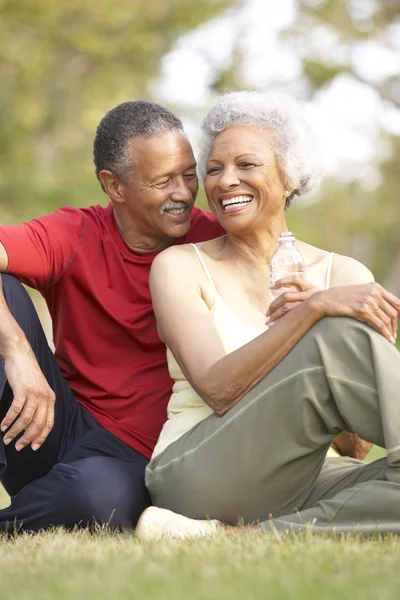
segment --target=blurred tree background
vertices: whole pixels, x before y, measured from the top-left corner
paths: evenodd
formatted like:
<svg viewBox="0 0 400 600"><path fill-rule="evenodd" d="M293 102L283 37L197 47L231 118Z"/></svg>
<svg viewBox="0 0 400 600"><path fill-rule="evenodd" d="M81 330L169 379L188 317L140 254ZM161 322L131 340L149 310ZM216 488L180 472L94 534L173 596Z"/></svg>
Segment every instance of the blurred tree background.
<svg viewBox="0 0 400 600"><path fill-rule="evenodd" d="M96 0L0 0L0 220L3 224L30 218L69 204L81 206L105 201L95 178L91 151L95 128L105 112L120 102L137 98L149 99L148 83L158 70L161 58L179 36L214 16L230 3L226 0Z"/></svg>
<svg viewBox="0 0 400 600"><path fill-rule="evenodd" d="M278 31L282 50L296 55L300 68L293 74L283 68L274 77L249 80L243 63L263 63L267 72L275 58L265 50L251 55L251 32L240 30L241 12L252 0L105 0L0 0L0 222L4 224L30 218L68 204L82 206L106 201L94 175L91 150L95 128L104 113L119 102L136 98L150 98L168 105L187 121L197 123L217 94L232 89L248 88L260 89L279 88L313 102L341 81L356 82L374 90L387 110L400 119L400 0L284 0L292 5L293 19ZM382 120L371 134L373 153L354 174L342 169L332 172L312 198L297 201L289 212L289 224L298 237L329 250L353 256L369 266L378 280L400 295L400 212L397 205L397 192L400 181L400 139L397 132ZM193 32L199 31L201 36L206 24L218 21L225 35L234 22L238 28L228 53L222 36L204 42L205 51L215 49L208 57L210 72L204 101L191 106L189 82L178 103L161 92L158 83L165 57ZM398 57L398 71L386 67L382 48ZM361 64L370 62L372 55L378 63L379 76L370 77ZM191 74L201 77L195 62L178 74L183 81ZM278 15L282 2L262 0L267 6ZM198 201L204 206L204 195Z"/></svg>
<svg viewBox="0 0 400 600"><path fill-rule="evenodd" d="M400 138L390 134L383 125L376 136L376 150L369 164L365 165L364 176L349 182L338 177L331 177L322 183L315 205L302 209L300 205L294 209L291 220L293 229L300 231L310 242L336 252L353 256L369 266L377 280L400 296L400 212L398 204L398 191L400 184ZM292 30L284 33L302 50L303 72L310 98L332 85L336 80L344 76L374 87L389 109L400 110L400 0L382 0L375 2L368 0L327 0L300 0L297 20ZM385 74L385 64L380 65L381 74L372 81L365 76L356 59L361 49L368 49L374 45L397 53L397 72ZM335 41L338 52L322 56L313 48L307 46L307 37L319 30L328 32ZM365 53L365 61L380 60L379 53L373 60L371 53Z"/></svg>

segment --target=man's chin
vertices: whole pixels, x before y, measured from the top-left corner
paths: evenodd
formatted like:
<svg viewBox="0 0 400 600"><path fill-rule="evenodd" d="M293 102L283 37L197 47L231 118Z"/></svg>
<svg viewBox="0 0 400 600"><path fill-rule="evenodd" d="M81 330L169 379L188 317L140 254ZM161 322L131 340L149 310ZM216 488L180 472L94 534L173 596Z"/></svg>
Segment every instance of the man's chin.
<svg viewBox="0 0 400 600"><path fill-rule="evenodd" d="M165 232L169 237L174 238L182 237L186 235L189 231L191 223L190 215L191 211L184 210L186 211L183 214L178 216L169 214L168 215L164 215L165 219L163 228Z"/></svg>

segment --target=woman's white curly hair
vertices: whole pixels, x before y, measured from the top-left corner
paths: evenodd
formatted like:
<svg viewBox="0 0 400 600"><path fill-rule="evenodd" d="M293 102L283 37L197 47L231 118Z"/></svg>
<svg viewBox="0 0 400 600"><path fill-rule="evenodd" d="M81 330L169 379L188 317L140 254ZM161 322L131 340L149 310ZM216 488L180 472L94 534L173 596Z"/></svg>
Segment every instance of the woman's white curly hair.
<svg viewBox="0 0 400 600"><path fill-rule="evenodd" d="M321 154L318 141L308 109L303 103L283 93L274 91L262 93L256 92L242 91L227 94L221 97L204 118L202 124L202 137L200 149L199 168L200 175L203 181L206 173L206 165L214 139L221 132L230 126L239 124L267 131L271 136L272 147L286 187L293 191L287 201L287 207L295 195L300 196L312 190L318 184L321 173Z"/></svg>

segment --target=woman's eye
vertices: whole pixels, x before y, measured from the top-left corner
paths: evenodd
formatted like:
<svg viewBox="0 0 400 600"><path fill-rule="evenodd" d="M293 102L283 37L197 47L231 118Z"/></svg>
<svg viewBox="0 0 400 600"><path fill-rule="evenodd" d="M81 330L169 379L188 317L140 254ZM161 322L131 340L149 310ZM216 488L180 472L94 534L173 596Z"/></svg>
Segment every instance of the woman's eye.
<svg viewBox="0 0 400 600"><path fill-rule="evenodd" d="M242 168L251 168L255 166L255 165L256 164L247 162L243 162L238 165Z"/></svg>
<svg viewBox="0 0 400 600"><path fill-rule="evenodd" d="M219 170L219 168L215 167L211 167L213 168L209 168L206 172L207 175L211 175L216 174Z"/></svg>

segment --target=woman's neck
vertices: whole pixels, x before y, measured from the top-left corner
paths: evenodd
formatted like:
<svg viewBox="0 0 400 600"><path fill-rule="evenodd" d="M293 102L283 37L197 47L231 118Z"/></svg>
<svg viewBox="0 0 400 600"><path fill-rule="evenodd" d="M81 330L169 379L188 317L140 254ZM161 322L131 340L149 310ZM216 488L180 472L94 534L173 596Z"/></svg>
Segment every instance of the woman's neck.
<svg viewBox="0 0 400 600"><path fill-rule="evenodd" d="M224 249L224 253L227 259L244 261L248 264L258 265L269 265L272 257L278 245L279 232L288 231L285 218L278 221L280 222L271 223L266 227L261 230L253 231L249 231L243 236L243 232L237 236L233 233L227 235Z"/></svg>

